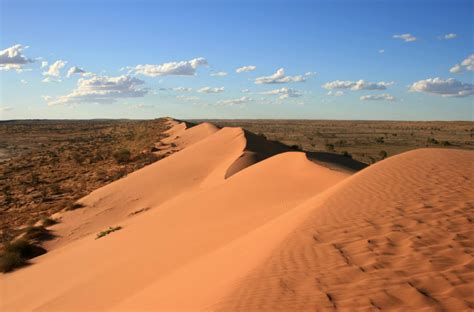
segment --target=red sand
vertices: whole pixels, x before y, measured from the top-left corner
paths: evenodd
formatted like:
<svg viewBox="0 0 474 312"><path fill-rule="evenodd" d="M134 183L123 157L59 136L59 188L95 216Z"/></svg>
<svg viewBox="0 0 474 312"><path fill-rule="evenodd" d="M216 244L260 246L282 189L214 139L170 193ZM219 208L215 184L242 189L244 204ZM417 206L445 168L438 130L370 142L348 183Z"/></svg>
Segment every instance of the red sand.
<svg viewBox="0 0 474 312"><path fill-rule="evenodd" d="M218 129L208 123L189 128L183 123L172 122L174 126L164 144L173 144L179 152L95 191L81 200L87 208L60 214L61 222L51 228L59 237L47 244L48 253L32 260L33 265L0 276L0 311L96 311L100 310L119 311L297 311L334 309L365 310L387 309L468 310L474 308L473 238L474 182L473 152L435 149L418 150L390 158L350 176L347 172L333 170L311 162L300 152L283 152L282 147L236 128ZM96 233L119 224L123 229L96 240Z"/></svg>

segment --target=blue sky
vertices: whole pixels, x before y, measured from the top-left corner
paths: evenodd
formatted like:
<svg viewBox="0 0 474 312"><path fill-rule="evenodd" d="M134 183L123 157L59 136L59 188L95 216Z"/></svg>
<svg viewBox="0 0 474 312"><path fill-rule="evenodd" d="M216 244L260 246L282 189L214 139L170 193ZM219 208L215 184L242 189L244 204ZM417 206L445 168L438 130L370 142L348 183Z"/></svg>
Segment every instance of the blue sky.
<svg viewBox="0 0 474 312"><path fill-rule="evenodd" d="M182 118L270 118L428 120L472 120L474 92L473 1L191 1L41 1L1 0L0 72L0 119L45 118L153 118L163 116ZM237 73L236 69L244 66L251 70Z"/></svg>

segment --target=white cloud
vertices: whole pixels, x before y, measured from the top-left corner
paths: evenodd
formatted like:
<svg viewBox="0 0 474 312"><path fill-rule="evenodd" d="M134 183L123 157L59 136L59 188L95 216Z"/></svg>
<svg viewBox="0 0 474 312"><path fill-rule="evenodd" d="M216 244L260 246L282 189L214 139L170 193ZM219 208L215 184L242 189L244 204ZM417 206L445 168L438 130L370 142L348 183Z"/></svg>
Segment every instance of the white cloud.
<svg viewBox="0 0 474 312"><path fill-rule="evenodd" d="M161 87L163 88L159 88L159 91L167 91L184 92L191 92L192 90L192 88L185 87L181 87L167 88Z"/></svg>
<svg viewBox="0 0 474 312"><path fill-rule="evenodd" d="M195 101L200 99L199 97L195 96L186 96L182 95L180 96L176 96L176 98L181 100L188 101Z"/></svg>
<svg viewBox="0 0 474 312"><path fill-rule="evenodd" d="M9 111L14 109L11 107L0 107L0 112Z"/></svg>
<svg viewBox="0 0 474 312"><path fill-rule="evenodd" d="M269 76L265 76L256 78L255 80L255 84L275 84L280 83L299 82L303 82L306 80L302 75L294 76L285 76L285 73L283 68L279 68L273 75Z"/></svg>
<svg viewBox="0 0 474 312"><path fill-rule="evenodd" d="M219 93L224 92L224 87L219 87L221 88L215 87L216 88L208 87L204 87L198 90L197 91L197 92L202 93Z"/></svg>
<svg viewBox="0 0 474 312"><path fill-rule="evenodd" d="M398 39L400 39L406 42L413 42L417 40L417 38L412 35L408 33L407 34L395 35L394 34L393 38Z"/></svg>
<svg viewBox="0 0 474 312"><path fill-rule="evenodd" d="M282 100L291 97L301 97L302 95L298 90L292 89L285 87L281 88L264 92L262 92L262 94L269 95L279 95L279 97L278 98Z"/></svg>
<svg viewBox="0 0 474 312"><path fill-rule="evenodd" d="M378 101L382 100L389 101L395 101L396 99L394 96L386 93L382 94L370 95L361 96L360 99L360 100L367 101Z"/></svg>
<svg viewBox="0 0 474 312"><path fill-rule="evenodd" d="M219 72L211 73L210 76L217 76L221 77L226 76L229 74L226 72L221 71Z"/></svg>
<svg viewBox="0 0 474 312"><path fill-rule="evenodd" d="M41 64L41 68L44 68L48 66L48 61L42 61Z"/></svg>
<svg viewBox="0 0 474 312"><path fill-rule="evenodd" d="M459 64L455 64L449 71L452 73L460 73L462 70L462 66Z"/></svg>
<svg viewBox="0 0 474 312"><path fill-rule="evenodd" d="M343 96L344 94L344 92L339 90L340 91L336 91L330 90L327 94L327 95L331 96L340 97L338 96Z"/></svg>
<svg viewBox="0 0 474 312"><path fill-rule="evenodd" d="M179 92L191 92L192 90L192 88L182 87L176 87L171 89L174 91Z"/></svg>
<svg viewBox="0 0 474 312"><path fill-rule="evenodd" d="M80 74L81 76L87 73L84 69L74 66L72 67L70 67L67 73L67 76L68 78L75 74Z"/></svg>
<svg viewBox="0 0 474 312"><path fill-rule="evenodd" d="M45 82L56 82L60 81L59 76L60 78L60 71L67 63L68 62L61 60L59 60L50 65L47 71L43 72L43 75L47 77L41 81Z"/></svg>
<svg viewBox="0 0 474 312"><path fill-rule="evenodd" d="M241 92L244 93L248 93L251 91L248 89L242 89Z"/></svg>
<svg viewBox="0 0 474 312"><path fill-rule="evenodd" d="M385 90L394 83L392 82L368 82L363 80L353 81L345 81L337 80L331 82L325 83L322 87L329 90L338 89L349 89L353 91L364 90Z"/></svg>
<svg viewBox="0 0 474 312"><path fill-rule="evenodd" d="M447 34L446 34L441 37L441 39L448 40L454 39L457 38L457 34L451 33Z"/></svg>
<svg viewBox="0 0 474 312"><path fill-rule="evenodd" d="M158 65L152 65L148 64L142 65L138 65L129 71L134 73L152 77L161 76L171 75L186 76L191 76L196 75L196 71L199 66L204 66L209 64L204 58L200 57L187 61L171 62Z"/></svg>
<svg viewBox="0 0 474 312"><path fill-rule="evenodd" d="M236 73L248 72L256 70L256 66L250 65L246 65L248 66L243 66L236 69Z"/></svg>
<svg viewBox="0 0 474 312"><path fill-rule="evenodd" d="M135 98L145 96L149 90L139 87L145 82L137 78L126 75L114 77L102 76L95 76L91 78L80 78L75 89L70 94L53 99L49 97L48 98L42 97L47 101L49 106L56 105L61 105L79 103L112 103L122 98Z"/></svg>
<svg viewBox="0 0 474 312"><path fill-rule="evenodd" d="M28 84L28 81L27 81L23 79L22 79L19 81L23 84Z"/></svg>
<svg viewBox="0 0 474 312"><path fill-rule="evenodd" d="M317 74L316 72L306 72L304 75L304 76L309 77L313 76Z"/></svg>
<svg viewBox="0 0 474 312"><path fill-rule="evenodd" d="M52 98L54 97L46 95L42 95L41 97L44 101L48 102L54 99Z"/></svg>
<svg viewBox="0 0 474 312"><path fill-rule="evenodd" d="M474 95L474 84L461 82L452 78L444 80L440 78L430 78L418 81L412 84L409 91L418 92L423 92L438 95L445 97L465 97Z"/></svg>
<svg viewBox="0 0 474 312"><path fill-rule="evenodd" d="M383 53L386 51L384 49L380 49L378 52L382 54Z"/></svg>
<svg viewBox="0 0 474 312"><path fill-rule="evenodd" d="M23 72L23 66L29 63L33 63L35 61L28 58L22 54L22 50L26 48L20 44L17 44L13 46L0 51L0 70L15 70L18 72Z"/></svg>
<svg viewBox="0 0 474 312"><path fill-rule="evenodd" d="M459 64L455 64L450 70L451 73L459 73L463 71L464 70L470 71L474 71L474 54L471 54Z"/></svg>
<svg viewBox="0 0 474 312"><path fill-rule="evenodd" d="M251 101L253 100L249 97L244 96L236 99L223 100L216 103L220 106L228 106L241 105Z"/></svg>

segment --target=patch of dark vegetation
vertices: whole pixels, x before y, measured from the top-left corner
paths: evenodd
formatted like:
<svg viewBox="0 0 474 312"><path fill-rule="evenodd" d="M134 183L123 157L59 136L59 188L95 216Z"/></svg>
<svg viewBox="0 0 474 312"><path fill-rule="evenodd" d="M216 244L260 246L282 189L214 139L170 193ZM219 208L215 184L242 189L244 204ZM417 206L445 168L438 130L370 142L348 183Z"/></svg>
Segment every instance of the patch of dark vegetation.
<svg viewBox="0 0 474 312"><path fill-rule="evenodd" d="M108 229L97 234L96 239L102 238L103 237L111 233L119 230L123 228L121 226L117 226L115 227L109 227Z"/></svg>
<svg viewBox="0 0 474 312"><path fill-rule="evenodd" d="M149 150L156 143L168 136L165 132L170 126L166 119L156 119L154 120L36 120L0 122L0 184L0 247L22 234L20 229L26 225L41 221L42 216L49 216L63 210L72 210L84 207L73 203L92 191L160 159L164 153L173 151L157 151L156 155Z"/></svg>
<svg viewBox="0 0 474 312"><path fill-rule="evenodd" d="M23 237L27 240L32 241L36 241L38 242L52 239L54 237L50 231L42 225L40 226L29 226L25 228Z"/></svg>
<svg viewBox="0 0 474 312"><path fill-rule="evenodd" d="M82 208L86 207L85 206L84 204L77 202L70 202L65 209L66 211L70 211Z"/></svg>
<svg viewBox="0 0 474 312"><path fill-rule="evenodd" d="M29 242L25 239L20 239L13 242L7 243L5 244L4 251L0 256L0 271L4 273L10 272L27 264L28 260L46 253L46 250L40 246L33 244Z"/></svg>
<svg viewBox="0 0 474 312"><path fill-rule="evenodd" d="M57 220L49 217L43 217L41 220L42 225L45 227L47 227L57 224L58 222Z"/></svg>
<svg viewBox="0 0 474 312"><path fill-rule="evenodd" d="M131 157L131 152L127 149L120 149L113 154L113 156L115 160L118 164L124 164L130 161Z"/></svg>
<svg viewBox="0 0 474 312"><path fill-rule="evenodd" d="M348 158L352 158L352 156L349 152L345 151L344 151L340 154L343 156Z"/></svg>

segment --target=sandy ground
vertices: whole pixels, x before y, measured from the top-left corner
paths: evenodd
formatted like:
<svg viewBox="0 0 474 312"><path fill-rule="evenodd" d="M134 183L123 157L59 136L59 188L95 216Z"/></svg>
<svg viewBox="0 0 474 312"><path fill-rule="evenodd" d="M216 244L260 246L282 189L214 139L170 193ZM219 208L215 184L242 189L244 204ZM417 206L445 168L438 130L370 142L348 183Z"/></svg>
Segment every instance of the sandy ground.
<svg viewBox="0 0 474 312"><path fill-rule="evenodd" d="M208 123L189 128L186 124L170 120L174 127L169 131L170 137L156 145L177 148L178 152L95 191L81 200L85 208L56 215L62 221L51 228L58 237L47 243L48 253L32 260L32 265L0 277L0 311L294 311L344 309L378 310L385 309L469 310L474 308L473 218L474 200L473 153L465 151L423 149L395 156L360 171L352 175L339 164L326 166L309 161L304 153L287 151L283 146L237 128L218 128ZM123 226L120 230L97 240L95 235L111 226Z"/></svg>

